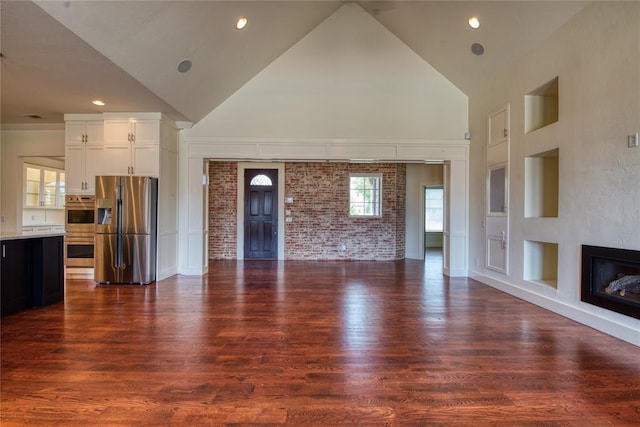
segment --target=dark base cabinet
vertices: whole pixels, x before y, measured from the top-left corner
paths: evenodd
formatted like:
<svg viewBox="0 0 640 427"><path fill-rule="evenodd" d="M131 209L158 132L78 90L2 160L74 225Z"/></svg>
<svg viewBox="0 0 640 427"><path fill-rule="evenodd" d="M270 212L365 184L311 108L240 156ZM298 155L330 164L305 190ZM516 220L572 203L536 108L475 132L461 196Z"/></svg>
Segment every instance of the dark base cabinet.
<svg viewBox="0 0 640 427"><path fill-rule="evenodd" d="M33 299L33 305L37 307L42 307L59 302L64 300L64 282L63 237L47 237L40 239L34 240L33 254L34 262Z"/></svg>
<svg viewBox="0 0 640 427"><path fill-rule="evenodd" d="M64 300L64 289L63 236L58 236L8 240L2 241L1 278L0 286L1 290L1 308L0 315L4 316L34 307L42 307L59 302Z"/></svg>
<svg viewBox="0 0 640 427"><path fill-rule="evenodd" d="M31 307L32 299L32 280L29 268L30 262L30 252L31 240L21 239L4 241L1 243L2 255L0 269L1 290L0 294L1 300L1 309L0 314L3 316L15 313Z"/></svg>

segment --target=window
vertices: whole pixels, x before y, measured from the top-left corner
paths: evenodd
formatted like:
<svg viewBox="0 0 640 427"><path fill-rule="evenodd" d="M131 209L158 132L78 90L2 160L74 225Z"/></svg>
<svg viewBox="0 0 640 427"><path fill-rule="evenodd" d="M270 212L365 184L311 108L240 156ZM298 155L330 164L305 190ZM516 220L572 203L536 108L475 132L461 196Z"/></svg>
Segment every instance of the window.
<svg viewBox="0 0 640 427"><path fill-rule="evenodd" d="M357 217L381 217L382 181L382 174L351 174L349 188L349 215Z"/></svg>
<svg viewBox="0 0 640 427"><path fill-rule="evenodd" d="M250 182L250 186L272 186L272 180L267 176L263 174L262 174L254 176Z"/></svg>
<svg viewBox="0 0 640 427"><path fill-rule="evenodd" d="M28 164L24 163L24 207L29 208L37 207L54 208L64 208L65 198L65 172L57 169L51 169L40 166Z"/></svg>
<svg viewBox="0 0 640 427"><path fill-rule="evenodd" d="M444 206L444 192L443 187L427 187L425 190L425 232L443 232Z"/></svg>

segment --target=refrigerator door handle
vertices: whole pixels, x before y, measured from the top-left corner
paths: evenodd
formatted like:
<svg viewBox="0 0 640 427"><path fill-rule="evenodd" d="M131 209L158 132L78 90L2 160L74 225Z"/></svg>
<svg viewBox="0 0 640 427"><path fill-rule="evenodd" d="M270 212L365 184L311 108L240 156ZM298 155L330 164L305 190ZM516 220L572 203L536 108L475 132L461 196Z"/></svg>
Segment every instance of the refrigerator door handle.
<svg viewBox="0 0 640 427"><path fill-rule="evenodd" d="M116 234L117 232L116 241L116 245L117 249L116 254L116 268L119 269L122 267L122 246L123 248L122 239L123 214L122 210L123 206L122 202L123 192L123 186L120 184L116 186Z"/></svg>
<svg viewBox="0 0 640 427"><path fill-rule="evenodd" d="M117 233L116 238L116 246L115 261L114 259L115 264L114 266L117 272L117 277L119 280L120 272L117 270L121 269L122 265L122 235Z"/></svg>

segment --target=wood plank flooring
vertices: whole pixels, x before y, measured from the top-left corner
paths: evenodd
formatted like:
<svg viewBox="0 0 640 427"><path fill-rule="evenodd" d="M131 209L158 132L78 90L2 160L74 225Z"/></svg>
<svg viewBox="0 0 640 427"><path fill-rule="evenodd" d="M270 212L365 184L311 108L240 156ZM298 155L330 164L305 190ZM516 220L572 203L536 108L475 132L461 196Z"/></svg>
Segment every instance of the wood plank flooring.
<svg viewBox="0 0 640 427"><path fill-rule="evenodd" d="M175 277L147 286L98 286L86 280L67 281L65 303L5 317L1 326L1 426L44 425L72 426L163 425L396 425L613 426L640 425L640 349L468 279L448 279L429 263L408 260L399 262L327 262L215 261L206 277Z"/></svg>

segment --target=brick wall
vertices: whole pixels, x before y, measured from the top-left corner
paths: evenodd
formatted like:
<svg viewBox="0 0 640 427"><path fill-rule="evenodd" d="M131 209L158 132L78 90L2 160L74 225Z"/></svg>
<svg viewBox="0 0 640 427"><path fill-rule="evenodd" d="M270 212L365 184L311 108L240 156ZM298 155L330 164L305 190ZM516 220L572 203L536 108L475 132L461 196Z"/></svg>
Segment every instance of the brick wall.
<svg viewBox="0 0 640 427"><path fill-rule="evenodd" d="M406 164L396 164L396 186L395 190L396 202L395 208L396 212L395 224L396 226L396 238L395 259L405 259L406 220Z"/></svg>
<svg viewBox="0 0 640 427"><path fill-rule="evenodd" d="M209 169L209 216L208 220L209 226L209 259L236 259L237 241L237 162L211 162Z"/></svg>
<svg viewBox="0 0 640 427"><path fill-rule="evenodd" d="M285 204L285 209L290 211L292 222L285 224L285 259L332 260L338 259L359 260L390 260L403 259L405 255L406 164L360 164L323 162L319 163L285 163L285 197L293 197L294 204ZM237 162L211 162L210 167L209 219L209 259L236 259L237 237ZM383 185L382 218L351 218L348 214L348 186L350 173L381 173Z"/></svg>
<svg viewBox="0 0 640 427"><path fill-rule="evenodd" d="M406 175L406 166L402 164L301 163L286 163L285 168L285 196L294 198L294 203L285 205L285 209L291 210L292 222L285 224L285 259L316 259L391 260L404 258L405 189ZM381 173L383 186L382 218L351 218L348 214L349 191L348 186L350 173Z"/></svg>

